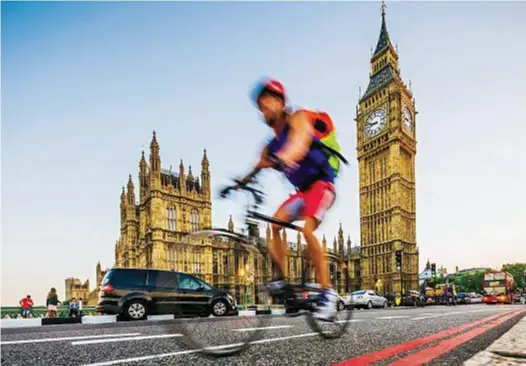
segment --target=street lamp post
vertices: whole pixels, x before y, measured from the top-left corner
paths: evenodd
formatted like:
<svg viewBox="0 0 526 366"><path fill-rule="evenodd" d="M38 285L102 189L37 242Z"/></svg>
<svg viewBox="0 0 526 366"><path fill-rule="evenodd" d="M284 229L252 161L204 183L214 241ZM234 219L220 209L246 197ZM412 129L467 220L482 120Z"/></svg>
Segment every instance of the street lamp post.
<svg viewBox="0 0 526 366"><path fill-rule="evenodd" d="M248 287L247 281L245 281L245 303L248 307L249 302Z"/></svg>
<svg viewBox="0 0 526 366"><path fill-rule="evenodd" d="M249 295L248 293L249 275L249 266L247 263L245 266L245 274L246 272L245 279L245 286L246 302L247 306L250 301Z"/></svg>
<svg viewBox="0 0 526 366"><path fill-rule="evenodd" d="M250 278L248 274L249 270L249 268L248 263L243 270L243 267L239 272L239 273L244 285L245 299L245 306L248 306L248 304L250 300L248 292L248 286Z"/></svg>

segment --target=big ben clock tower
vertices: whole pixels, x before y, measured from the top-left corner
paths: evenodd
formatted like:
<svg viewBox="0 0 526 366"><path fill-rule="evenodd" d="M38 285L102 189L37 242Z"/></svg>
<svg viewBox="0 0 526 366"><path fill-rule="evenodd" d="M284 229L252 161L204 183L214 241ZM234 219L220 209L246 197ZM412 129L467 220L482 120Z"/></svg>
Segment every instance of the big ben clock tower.
<svg viewBox="0 0 526 366"><path fill-rule="evenodd" d="M357 107L357 148L359 168L361 245L362 249L361 271L363 288L376 290L386 294L418 289L418 249L416 242L415 180L416 130L415 118L417 114L412 93L401 79L397 52L391 43L387 30L385 16L386 5L382 4L382 21L380 34L376 48L370 61L371 67L369 84Z"/></svg>

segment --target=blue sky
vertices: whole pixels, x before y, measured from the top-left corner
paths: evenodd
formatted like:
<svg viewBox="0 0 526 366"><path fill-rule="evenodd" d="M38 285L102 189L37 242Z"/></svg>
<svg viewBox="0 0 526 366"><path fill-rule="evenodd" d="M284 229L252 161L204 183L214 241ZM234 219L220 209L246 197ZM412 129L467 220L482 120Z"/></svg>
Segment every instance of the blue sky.
<svg viewBox="0 0 526 366"><path fill-rule="evenodd" d="M336 122L344 154L352 159L352 166L344 171L338 186L340 198L320 231L332 241L340 220L354 243L359 240L359 218L355 110L359 85L365 90L368 82L370 47L376 45L381 23L379 2L315 3L178 3L174 2L140 3L2 3L2 23L2 304L14 304L28 292L40 303L52 285L64 296L64 277L73 276L94 281L95 265L112 266L114 257L113 245L119 234L119 194L130 172L136 182L141 148L148 149L154 127L157 132L164 167L177 166L181 158L198 173L204 147L209 153L214 190L233 175L244 173L256 158L256 148L269 133L247 98L249 87L261 76L271 75L285 83L293 103L328 110ZM403 79L411 82L417 105L417 236L422 266L427 258L447 267L496 266L506 262L526 260L525 196L526 164L524 101L526 87L525 2L394 2L388 2L387 23L392 41L398 44ZM240 202L213 200L213 224L226 224L230 212L239 223L242 217ZM288 192L283 180L273 173L265 175L264 184L273 190L265 210L270 213Z"/></svg>

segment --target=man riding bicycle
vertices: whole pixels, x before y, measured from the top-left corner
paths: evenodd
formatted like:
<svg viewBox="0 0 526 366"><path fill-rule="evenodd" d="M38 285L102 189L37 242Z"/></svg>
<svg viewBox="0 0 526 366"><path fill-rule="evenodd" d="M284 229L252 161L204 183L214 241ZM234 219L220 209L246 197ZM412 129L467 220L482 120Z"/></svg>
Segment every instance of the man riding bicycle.
<svg viewBox="0 0 526 366"><path fill-rule="evenodd" d="M250 182L259 171L266 168L273 168L283 173L295 188L297 192L289 197L278 209L273 216L277 220L289 223L300 220L305 220L303 233L308 246L309 254L323 290L315 317L321 320L332 321L336 313L337 294L333 289L328 277L328 269L326 264L324 251L314 233L321 223L327 210L333 205L336 196L334 187L335 173L329 162L329 158L315 135L312 120L312 112L304 110L292 112L286 108L286 95L283 85L274 79L257 84L252 94L252 99L262 114L267 124L273 131L275 136L267 146L262 150L259 161L249 174L240 181L244 184ZM280 275L268 285L272 295L290 293L290 288L285 280L286 243L282 242L280 233L282 226L272 224L272 239L268 246L272 259ZM222 196L227 195L224 190ZM234 185L233 189L240 186Z"/></svg>

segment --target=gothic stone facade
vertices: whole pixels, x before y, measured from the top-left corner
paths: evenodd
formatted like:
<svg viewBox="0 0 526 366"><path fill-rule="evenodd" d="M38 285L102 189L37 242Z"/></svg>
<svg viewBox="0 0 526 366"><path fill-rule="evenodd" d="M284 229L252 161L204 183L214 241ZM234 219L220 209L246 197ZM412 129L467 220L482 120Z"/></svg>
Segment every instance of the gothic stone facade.
<svg viewBox="0 0 526 366"><path fill-rule="evenodd" d="M73 298L79 299L82 298L86 303L89 296L90 290L90 282L88 278L83 284L80 279L71 277L65 279L65 300L70 300Z"/></svg>

